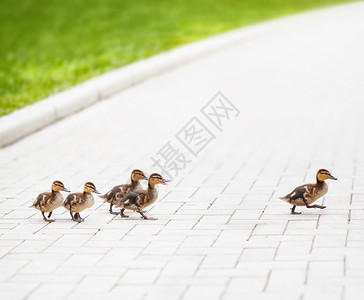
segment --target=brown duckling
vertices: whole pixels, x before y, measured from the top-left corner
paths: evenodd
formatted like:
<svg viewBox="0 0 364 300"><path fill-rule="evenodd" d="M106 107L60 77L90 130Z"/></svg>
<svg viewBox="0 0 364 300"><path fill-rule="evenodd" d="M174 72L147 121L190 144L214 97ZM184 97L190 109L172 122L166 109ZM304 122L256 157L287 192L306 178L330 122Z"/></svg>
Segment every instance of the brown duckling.
<svg viewBox="0 0 364 300"><path fill-rule="evenodd" d="M143 179L144 180L148 180L148 179L141 170L136 169L132 171L131 176L131 183L129 184L124 184L116 186L104 195L98 197L105 199L105 203L106 202L110 203L110 207L109 210L110 214L119 214L119 212L113 212L112 209L113 205L117 204L118 203L126 196L130 193L134 191L137 191L142 189L142 187L139 181Z"/></svg>
<svg viewBox="0 0 364 300"><path fill-rule="evenodd" d="M60 192L61 191L71 192L69 190L65 188L63 183L60 181L54 181L52 184L52 188L51 192L46 192L39 194L31 207L33 207L41 211L43 218L44 221L49 222L53 222L56 220L50 219L49 218L51 217L53 210L63 205L63 197ZM48 217L47 219L44 213L49 212Z"/></svg>
<svg viewBox="0 0 364 300"><path fill-rule="evenodd" d="M147 217L142 210L156 201L158 197L158 193L155 187L156 184L161 184L166 185L169 180L163 179L162 176L156 173L150 175L148 183L148 190L140 190L129 194L118 203L115 207L123 207L120 213L121 217L129 217L124 214L125 209L132 210L140 213L143 218L149 220L156 220L156 218Z"/></svg>
<svg viewBox="0 0 364 300"><path fill-rule="evenodd" d="M324 169L320 169L317 173L316 178L316 184L308 184L302 185L296 188L289 194L285 196L279 198L293 205L291 209L291 214L301 214L301 212L295 212L296 206L305 206L308 208L318 208L323 209L327 206L317 205L318 204L309 205L314 202L318 199L326 194L328 190L328 186L325 181L328 179L337 180L328 170Z"/></svg>
<svg viewBox="0 0 364 300"><path fill-rule="evenodd" d="M68 196L64 202L63 205L67 210L69 210L73 221L78 222L82 222L85 220L81 218L80 213L82 211L93 206L94 204L94 198L91 193L101 194L100 193L100 192L96 190L96 188L94 184L90 182L86 182L84 186L84 192L82 193L73 193L69 195ZM74 215L72 214L75 213Z"/></svg>

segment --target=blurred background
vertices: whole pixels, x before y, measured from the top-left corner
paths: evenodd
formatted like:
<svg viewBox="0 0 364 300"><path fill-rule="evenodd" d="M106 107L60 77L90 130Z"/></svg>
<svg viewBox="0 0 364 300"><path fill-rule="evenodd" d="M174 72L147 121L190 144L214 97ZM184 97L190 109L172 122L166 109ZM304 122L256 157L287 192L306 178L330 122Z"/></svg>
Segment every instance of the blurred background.
<svg viewBox="0 0 364 300"><path fill-rule="evenodd" d="M67 1L55 0L51 1L39 0L1 0L0 8L0 116L4 115L108 71L187 43L199 40L209 36L268 19L310 9L351 1L347 0L227 0L223 1L213 0L140 0L136 1L116 0L77 0Z"/></svg>

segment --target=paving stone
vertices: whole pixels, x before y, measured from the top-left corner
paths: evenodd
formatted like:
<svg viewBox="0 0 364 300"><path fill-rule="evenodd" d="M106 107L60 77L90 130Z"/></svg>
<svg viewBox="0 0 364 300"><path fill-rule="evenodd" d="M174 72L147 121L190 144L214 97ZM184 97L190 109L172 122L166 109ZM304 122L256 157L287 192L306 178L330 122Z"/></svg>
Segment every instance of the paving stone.
<svg viewBox="0 0 364 300"><path fill-rule="evenodd" d="M229 278L224 276L208 277L199 277L185 276L181 275L183 276L160 276L157 281L156 283L159 284L169 285L171 284L187 286L189 285L192 286L198 285L197 286L203 285L216 286L220 285L221 286L226 286L229 280Z"/></svg>
<svg viewBox="0 0 364 300"><path fill-rule="evenodd" d="M7 297L3 299L23 299L27 297L32 291L36 289L39 285L34 283L17 283L1 282L0 284L0 288L2 297Z"/></svg>
<svg viewBox="0 0 364 300"><path fill-rule="evenodd" d="M305 280L306 274L306 270L304 269L299 270L295 269L286 270L276 269L271 272L269 279L267 287L267 291L270 292L277 292L281 291L281 285L284 281L284 283L289 289L293 291L297 290L298 291L302 291Z"/></svg>
<svg viewBox="0 0 364 300"><path fill-rule="evenodd" d="M11 253L39 253L43 251L50 246L53 242L54 241L37 241L31 240L29 241L25 241L18 246L11 250Z"/></svg>
<svg viewBox="0 0 364 300"><path fill-rule="evenodd" d="M254 230L254 235L271 235L273 234L282 235L286 227L286 224L258 224Z"/></svg>
<svg viewBox="0 0 364 300"><path fill-rule="evenodd" d="M228 255L230 256L222 255L207 255L203 261L200 267L202 269L234 269L237 263L239 256L240 255Z"/></svg>
<svg viewBox="0 0 364 300"><path fill-rule="evenodd" d="M75 290L73 291L76 293L85 293L96 292L94 293L102 292L106 293L112 289L116 283L119 277L115 276L86 276L79 284Z"/></svg>
<svg viewBox="0 0 364 300"><path fill-rule="evenodd" d="M121 284L133 284L138 285L149 284L153 284L157 278L160 272L160 270L128 270L124 275L119 282Z"/></svg>
<svg viewBox="0 0 364 300"><path fill-rule="evenodd" d="M232 278L226 291L227 294L232 293L239 293L243 294L256 293L262 293L266 283L267 278L265 277L243 277L239 278Z"/></svg>
<svg viewBox="0 0 364 300"><path fill-rule="evenodd" d="M19 273L22 274L47 274L51 273L55 270L56 270L58 266L62 264L63 260L62 259L56 260L46 260L40 259L38 260L33 260L28 264L24 267L22 269Z"/></svg>
<svg viewBox="0 0 364 300"><path fill-rule="evenodd" d="M61 284L65 283L72 287L76 284L77 284L81 281L83 277L81 275L77 274L67 274L67 277L62 274L43 273L43 274L39 273L31 274L23 274L19 273L13 276L9 281L10 282L21 283L50 283Z"/></svg>
<svg viewBox="0 0 364 300"><path fill-rule="evenodd" d="M314 247L345 247L346 241L346 235L316 235L314 242Z"/></svg>
<svg viewBox="0 0 364 300"><path fill-rule="evenodd" d="M73 254L68 260L63 263L63 266L68 267L74 267L76 271L78 267L86 266L89 267L97 264L103 256L104 255L96 255L78 254Z"/></svg>
<svg viewBox="0 0 364 300"><path fill-rule="evenodd" d="M246 248L248 249L244 249L244 251L242 255L240 260L243 261L272 261L276 253L276 249L274 248Z"/></svg>
<svg viewBox="0 0 364 300"><path fill-rule="evenodd" d="M170 300L176 299L180 299L186 289L185 287L181 286L154 286L149 289L149 290L147 294L144 299L151 300L156 300L163 299L167 300L172 299Z"/></svg>
<svg viewBox="0 0 364 300"><path fill-rule="evenodd" d="M199 267L201 263L202 259L202 257L198 256L178 256L171 259L170 259L168 263L163 270L161 274L161 276L192 276L195 274Z"/></svg>
<svg viewBox="0 0 364 300"><path fill-rule="evenodd" d="M342 261L336 261L318 262L314 261L316 262L310 262L309 268L309 272L308 276L312 278L316 277L320 278L325 277L338 277L343 276L344 268L344 262Z"/></svg>
<svg viewBox="0 0 364 300"><path fill-rule="evenodd" d="M204 298L205 296L209 299L220 299L222 293L224 289L224 286L217 286L213 287L209 286L193 286L188 288L182 299L195 299L200 298L202 294Z"/></svg>
<svg viewBox="0 0 364 300"><path fill-rule="evenodd" d="M73 286L69 284L51 283L42 283L33 293L32 292L28 298L29 299L49 299L50 297L53 299L65 299L70 292L72 291L73 287Z"/></svg>
<svg viewBox="0 0 364 300"><path fill-rule="evenodd" d="M278 249L277 256L281 255L284 256L285 254L289 254L293 253L298 254L309 254L311 250L312 245L312 241L308 240L309 241L291 241L281 242Z"/></svg>

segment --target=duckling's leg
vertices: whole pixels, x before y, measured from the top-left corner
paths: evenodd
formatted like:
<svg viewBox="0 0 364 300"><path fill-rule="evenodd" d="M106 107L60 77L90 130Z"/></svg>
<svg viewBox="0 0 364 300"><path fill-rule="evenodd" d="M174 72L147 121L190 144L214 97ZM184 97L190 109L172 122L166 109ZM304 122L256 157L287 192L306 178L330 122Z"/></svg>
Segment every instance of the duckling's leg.
<svg viewBox="0 0 364 300"><path fill-rule="evenodd" d="M77 218L76 217L77 213L76 212L74 216L73 214L70 210L70 214L73 221L78 222Z"/></svg>
<svg viewBox="0 0 364 300"><path fill-rule="evenodd" d="M53 212L52 210L48 215L48 219L52 222L56 222L55 221L54 219L50 219L51 216Z"/></svg>
<svg viewBox="0 0 364 300"><path fill-rule="evenodd" d="M42 212L43 220L50 223L55 221L56 220L48 219L47 219L43 211L42 210L41 214Z"/></svg>
<svg viewBox="0 0 364 300"><path fill-rule="evenodd" d="M121 208L120 215L122 218L126 218L130 216L124 214L125 208L123 208L122 210Z"/></svg>
<svg viewBox="0 0 364 300"><path fill-rule="evenodd" d="M296 205L292 205L294 206L291 208L291 214L301 214L301 212L295 212Z"/></svg>
<svg viewBox="0 0 364 300"><path fill-rule="evenodd" d="M81 217L79 212L75 214L75 215L77 222L80 222L78 223L83 222L84 222L84 219L82 218Z"/></svg>
<svg viewBox="0 0 364 300"><path fill-rule="evenodd" d="M118 215L120 213L116 212L113 212L112 208L113 204L111 201L110 206L109 213L112 214Z"/></svg>
<svg viewBox="0 0 364 300"><path fill-rule="evenodd" d="M326 206L318 205L317 204L311 205L306 204L306 207L309 208L318 208L322 209L326 208Z"/></svg>
<svg viewBox="0 0 364 300"><path fill-rule="evenodd" d="M149 217L146 216L143 212L144 211L138 211L144 219L149 220L157 220L157 218Z"/></svg>

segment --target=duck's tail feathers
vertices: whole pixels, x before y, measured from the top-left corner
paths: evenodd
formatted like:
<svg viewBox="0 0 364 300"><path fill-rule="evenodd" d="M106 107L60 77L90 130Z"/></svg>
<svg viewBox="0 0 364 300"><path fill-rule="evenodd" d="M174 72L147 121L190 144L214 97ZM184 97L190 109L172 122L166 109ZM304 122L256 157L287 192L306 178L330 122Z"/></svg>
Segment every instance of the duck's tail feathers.
<svg viewBox="0 0 364 300"><path fill-rule="evenodd" d="M108 198L108 193L107 193L103 195L98 196L105 201L104 202L104 203L108 202L109 203L110 202Z"/></svg>
<svg viewBox="0 0 364 300"><path fill-rule="evenodd" d="M289 202L289 198L286 196L282 197L280 197L278 198L286 202Z"/></svg>

